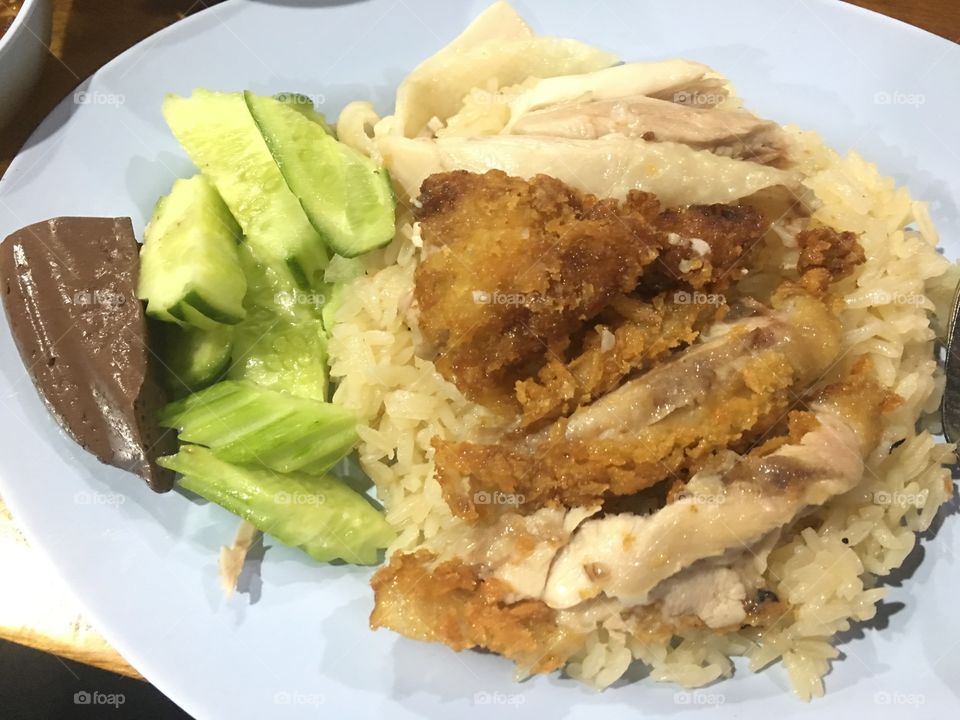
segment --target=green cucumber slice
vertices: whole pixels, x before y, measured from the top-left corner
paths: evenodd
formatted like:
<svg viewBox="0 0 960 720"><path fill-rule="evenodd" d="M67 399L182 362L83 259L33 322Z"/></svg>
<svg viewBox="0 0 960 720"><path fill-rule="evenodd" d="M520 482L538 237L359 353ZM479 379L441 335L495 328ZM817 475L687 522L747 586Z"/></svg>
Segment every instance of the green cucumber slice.
<svg viewBox="0 0 960 720"><path fill-rule="evenodd" d="M233 363L229 373L231 379L249 381L265 387L321 402L327 400L328 388L327 339L322 322L319 318L304 318L291 321L285 315L254 308L245 322L237 326Z"/></svg>
<svg viewBox="0 0 960 720"><path fill-rule="evenodd" d="M150 346L156 349L163 367L162 377L164 384L173 395L179 397L202 389L214 383L224 375L230 364L233 342L234 326L221 326L210 329L184 327L171 323L154 321L150 327Z"/></svg>
<svg viewBox="0 0 960 720"><path fill-rule="evenodd" d="M309 220L333 250L343 256L353 257L385 245L392 239L395 229L395 199L387 171L362 154L332 137L298 111L272 98L261 97L245 91L244 97L254 119L288 186L298 198Z"/></svg>
<svg viewBox="0 0 960 720"><path fill-rule="evenodd" d="M335 129L329 124L324 114L316 110L313 100L309 97L305 95L297 93L278 93L273 96L274 99L296 110L305 117L323 128L325 132L333 137L336 137Z"/></svg>
<svg viewBox="0 0 960 720"><path fill-rule="evenodd" d="M233 363L229 373L230 379L250 381L269 388L320 401L326 401L328 392L327 344L319 319L318 306L326 301L327 291L290 289L278 291L269 276L272 270L257 263L248 250L242 245L240 251L241 264L247 277L248 290L245 302L248 317L237 326Z"/></svg>
<svg viewBox="0 0 960 720"><path fill-rule="evenodd" d="M240 264L237 248L239 228L216 191L204 177L198 175L188 179L176 180L169 195L158 201L152 218L146 229L141 255L138 297L147 302L146 314L159 319L208 329L239 322L245 317L243 302L246 291L246 279Z"/></svg>
<svg viewBox="0 0 960 720"><path fill-rule="evenodd" d="M312 473L323 473L351 451L357 441L357 420L351 412L339 406L296 397L252 384L227 380L168 405L160 412L159 425L178 429L180 440L210 447L219 458L229 462L258 464L280 472L289 472L307 468Z"/></svg>
<svg viewBox="0 0 960 720"><path fill-rule="evenodd" d="M328 257L326 246L304 213L297 198L288 187L248 110L242 96L237 93L219 93L198 89L188 98L169 95L164 101L162 110L170 129L193 161L215 186L242 229L247 242L259 260L273 269L281 281L280 288L293 286L310 289L321 284ZM316 124L310 122L322 135L327 136ZM296 110L287 109L307 122Z"/></svg>
<svg viewBox="0 0 960 720"><path fill-rule="evenodd" d="M181 486L221 506L246 520L286 545L300 548L317 561L326 562L339 559L350 563L368 565L378 562L378 551L391 542L395 534L380 512L365 498L335 478L294 473L282 475L261 468L235 465L222 460L207 448L185 444L176 455L159 458L159 464L182 475Z"/></svg>

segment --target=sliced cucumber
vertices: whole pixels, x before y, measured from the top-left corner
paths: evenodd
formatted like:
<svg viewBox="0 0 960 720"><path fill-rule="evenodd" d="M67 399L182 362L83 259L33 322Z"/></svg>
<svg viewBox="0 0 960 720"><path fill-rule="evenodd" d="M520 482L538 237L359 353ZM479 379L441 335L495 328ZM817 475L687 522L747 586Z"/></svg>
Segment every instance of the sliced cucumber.
<svg viewBox="0 0 960 720"><path fill-rule="evenodd" d="M247 320L254 320L251 316L255 311L269 311L285 317L291 320L309 316L282 301L296 288L284 283L273 268L263 264L255 256L248 244L242 242L238 249L238 255L247 283L247 291L244 301L244 306L247 311Z"/></svg>
<svg viewBox="0 0 960 720"><path fill-rule="evenodd" d="M335 323L335 316L337 311L342 304L346 285L338 284L332 287L329 293L329 297L323 307L321 315L325 332L329 337Z"/></svg>
<svg viewBox="0 0 960 720"><path fill-rule="evenodd" d="M269 388L320 401L326 401L328 383L327 346L319 317L319 307L327 299L327 291L303 291L295 288L277 292L269 277L271 270L258 264L246 248L240 247L241 262L248 279L248 290L245 302L248 317L236 327L234 355L229 375L231 379L250 381Z"/></svg>
<svg viewBox="0 0 960 720"><path fill-rule="evenodd" d="M342 304L348 288L353 281L365 273L365 261L361 258L345 258L338 255L334 255L325 273L325 280L331 285L321 312L324 327L328 335L332 332L335 321L336 312Z"/></svg>
<svg viewBox="0 0 960 720"><path fill-rule="evenodd" d="M308 96L296 93L280 93L273 96L276 100L296 110L308 119L322 127L327 134L336 137L335 129L329 124L324 114L316 110L313 102Z"/></svg>
<svg viewBox="0 0 960 720"><path fill-rule="evenodd" d="M327 134L322 128L294 109L271 98L261 97L245 91L244 97L268 147L289 187L299 199L309 220L334 251L346 257L352 257L387 244L395 234L395 200L387 171L365 156Z"/></svg>
<svg viewBox="0 0 960 720"><path fill-rule="evenodd" d="M234 362L229 373L231 380L246 380L271 389L322 402L327 399L328 385L327 340L322 321L318 318L305 318L292 321L286 315L255 309L237 329L234 350Z"/></svg>
<svg viewBox="0 0 960 720"><path fill-rule="evenodd" d="M229 464L204 447L185 445L176 455L159 458L159 464L183 475L180 484L187 489L221 506L246 520L286 545L301 548L314 559L323 562L339 559L356 564L375 564L378 559L378 550L387 546L395 535L381 513L363 497L338 480L324 476L311 476L300 473L282 475L260 468Z"/></svg>
<svg viewBox="0 0 960 720"><path fill-rule="evenodd" d="M147 301L146 314L159 319L204 328L216 328L220 323L230 324L240 322L245 316L243 301L246 290L246 279L240 264L237 248L239 228L217 192L204 177L197 175L192 178L176 180L169 195L158 201L152 218L146 229L141 255L138 297Z"/></svg>
<svg viewBox="0 0 960 720"><path fill-rule="evenodd" d="M258 464L280 472L308 469L312 473L323 473L351 451L357 440L357 420L353 414L339 406L296 397L252 384L227 380L168 405L160 412L159 425L178 429L180 440L210 447L219 458L229 462Z"/></svg>
<svg viewBox="0 0 960 720"><path fill-rule="evenodd" d="M276 272L282 287L296 286L307 290L321 285L328 258L326 246L306 216L297 198L288 187L248 110L242 95L235 93L217 93L198 89L188 98L168 95L163 104L163 114L170 128L193 161L213 183L243 230L247 242L258 259ZM313 123L308 123L326 137L325 133ZM307 122L296 110L289 111Z"/></svg>
<svg viewBox="0 0 960 720"><path fill-rule="evenodd" d="M234 326L220 326L210 329L183 327L172 323L154 322L150 328L151 347L155 348L163 366L162 378L167 389L175 396L182 396L202 389L216 382L227 370L230 364L233 341Z"/></svg>

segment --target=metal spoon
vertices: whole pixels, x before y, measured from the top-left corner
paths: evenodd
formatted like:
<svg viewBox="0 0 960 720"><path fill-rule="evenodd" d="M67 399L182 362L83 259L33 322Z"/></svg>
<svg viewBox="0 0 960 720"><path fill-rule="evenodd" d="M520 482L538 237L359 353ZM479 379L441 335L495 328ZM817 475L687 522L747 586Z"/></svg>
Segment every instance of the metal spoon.
<svg viewBox="0 0 960 720"><path fill-rule="evenodd" d="M957 331L960 323L960 286L954 296L947 332L945 367L946 382L941 411L943 429L944 435L949 442L954 442L960 439L960 335Z"/></svg>

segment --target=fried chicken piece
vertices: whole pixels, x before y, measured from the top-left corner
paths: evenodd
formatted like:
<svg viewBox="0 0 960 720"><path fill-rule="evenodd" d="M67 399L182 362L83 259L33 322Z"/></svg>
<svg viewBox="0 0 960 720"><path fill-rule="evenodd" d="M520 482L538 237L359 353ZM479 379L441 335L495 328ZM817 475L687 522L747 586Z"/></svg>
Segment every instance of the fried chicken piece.
<svg viewBox="0 0 960 720"><path fill-rule="evenodd" d="M719 448L738 443L770 417L786 414L797 395L831 365L839 352L840 328L836 319L823 304L797 287L779 290L774 299L775 311L738 320L719 336L697 344L533 437L511 442L483 444L434 440L437 478L451 511L470 522L489 521L501 508L476 499L497 496L515 497L518 511L526 513L554 505L573 507L598 503L606 497L635 493L674 476Z"/></svg>
<svg viewBox="0 0 960 720"><path fill-rule="evenodd" d="M848 231L841 232L829 227L821 226L801 231L796 237L800 252L797 269L801 277L801 284L812 293L821 295L825 293L831 284L849 275L855 267L865 261L865 253L856 234Z"/></svg>
<svg viewBox="0 0 960 720"><path fill-rule="evenodd" d="M699 408L695 424L687 413L666 419L627 438L570 440L561 437L550 441L532 451L525 447L492 444L448 443L435 439L437 476L451 511L469 521L486 520L497 516L500 507L482 500L489 497L516 498L520 511L527 512L546 506L578 507L599 502L606 497L632 494L675 476L693 461L742 438L762 417L787 407L791 398L787 390L795 381L789 364L779 352L760 356L748 372L756 372L758 365L765 364L770 382L759 392L747 390L742 377L725 388L733 391L716 394ZM465 479L469 489L465 494L460 489Z"/></svg>
<svg viewBox="0 0 960 720"><path fill-rule="evenodd" d="M473 400L490 401L492 391L510 387L525 364L538 362L549 348L560 348L581 323L599 313L613 298L635 288L644 267L656 258L662 238L648 223L659 207L654 197L635 192L622 203L581 194L555 179L540 175L529 182L494 170L482 175L458 171L430 176L423 184L417 218L420 222L425 256L415 272L415 296L419 311L419 332L434 352L437 369Z"/></svg>
<svg viewBox="0 0 960 720"><path fill-rule="evenodd" d="M655 288L673 287L704 288L716 275L724 273L752 241L762 223L758 212L748 208L714 206L662 211L653 195L632 190L625 200L601 199L577 191L552 177L538 176L529 181L495 171L479 174L457 171L430 176L423 184L417 213L424 247L423 259L416 270L414 295L418 311L418 328L424 342L421 354L434 360L440 373L474 401L495 404L511 403L513 383L535 374L549 356L562 356L575 333L617 298L636 290L648 267L664 252L662 266L651 274Z"/></svg>
<svg viewBox="0 0 960 720"><path fill-rule="evenodd" d="M754 447L737 448L745 453L749 452L758 458L776 451L784 445L799 442L803 435L812 430L818 425L815 414L805 410L791 410L783 421L775 423L764 435L769 435L770 437Z"/></svg>
<svg viewBox="0 0 960 720"><path fill-rule="evenodd" d="M620 600L626 605L644 601L661 583L703 560L743 549L794 523L808 508L822 505L834 497L852 490L862 480L866 456L876 447L881 435L882 415L899 401L877 379L868 360L863 361L844 382L830 386L811 401L806 409L813 413L815 422L801 421L805 430L797 441L785 444L774 451L739 456L729 451L718 453L713 464L693 477L688 485L692 500L669 504L651 515L605 515L585 520L569 543L556 555L542 597L550 607L564 609L601 594ZM610 571L596 573L598 566Z"/></svg>
<svg viewBox="0 0 960 720"><path fill-rule="evenodd" d="M397 553L372 578L376 604L369 620L372 629L387 628L414 640L443 643L457 652L475 647L490 650L516 662L523 673L547 673L562 667L581 646L591 625L558 612L539 599L514 599L511 585L495 578L483 577L483 567L457 559L439 562L435 553L422 549L412 553ZM706 628L704 622L694 614L665 617L660 601L628 609L624 617L635 636L649 640L664 640L684 630ZM742 624L760 626L782 614L782 605L770 591L764 591L745 603L746 618ZM731 632L740 628L739 624L713 630L719 633Z"/></svg>
<svg viewBox="0 0 960 720"><path fill-rule="evenodd" d="M659 230L667 234L667 246L654 263L644 273L641 290L648 296L673 288L720 291L739 278L736 269L747 269L742 264L752 249L760 243L769 225L760 212L747 205L731 205L716 204L667 209L658 216L656 223Z"/></svg>
<svg viewBox="0 0 960 720"><path fill-rule="evenodd" d="M599 319L605 323L595 327L587 336L580 352L572 361L566 363L550 358L536 377L518 382L515 387L517 399L522 409L522 426L528 429L567 414L612 390L630 373L648 368L677 348L692 343L703 329L724 318L728 307L722 302L679 302L676 293L662 293L648 302L636 298L626 297L615 300ZM609 322L604 315L612 316Z"/></svg>
<svg viewBox="0 0 960 720"><path fill-rule="evenodd" d="M412 553L396 553L387 565L378 570L371 582L375 597L375 606L370 619L371 628L389 628L415 640L441 642L458 651L470 648L485 648L511 659L526 671L536 673L550 672L562 666L577 649L582 640L580 635L557 624L557 613L539 600L526 599L507 603L512 587L499 579L481 577L477 567L456 559L438 563L435 555L425 549Z"/></svg>

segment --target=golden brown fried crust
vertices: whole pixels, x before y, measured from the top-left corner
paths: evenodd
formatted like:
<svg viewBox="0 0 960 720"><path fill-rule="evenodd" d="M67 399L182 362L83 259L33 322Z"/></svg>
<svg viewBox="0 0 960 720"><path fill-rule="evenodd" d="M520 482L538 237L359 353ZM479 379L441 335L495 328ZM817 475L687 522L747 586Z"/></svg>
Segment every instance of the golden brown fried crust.
<svg viewBox="0 0 960 720"><path fill-rule="evenodd" d="M645 294L650 295L672 288L688 286L692 289L718 291L740 278L741 261L762 239L769 225L760 212L746 205L731 205L716 204L666 210L659 215L656 222L658 230L668 233L668 244L658 258L645 272L640 290ZM710 253L701 256L694 245L683 240L693 238L703 240L710 248ZM669 243L671 238L678 238L673 245Z"/></svg>
<svg viewBox="0 0 960 720"><path fill-rule="evenodd" d="M559 425L550 438L535 448L513 443L480 444L434 440L436 476L452 513L470 522L489 521L501 511L500 503L489 502L488 498L507 497L516 500L517 511L526 514L546 506L576 507L593 505L608 497L633 494L678 475L708 454L743 439L761 419L787 410L794 399L789 389L794 381L794 370L779 352L760 352L742 369L739 378L718 389L691 415L675 414L630 436L613 440L566 440Z"/></svg>
<svg viewBox="0 0 960 720"><path fill-rule="evenodd" d="M656 258L661 240L644 214L656 210L656 202L647 196L624 204L581 194L552 177L540 176L529 182L493 170L483 175L460 171L430 176L423 184L418 212L425 254L415 274L415 297L419 307L419 328L425 342L436 352L436 367L472 400L490 401L491 391L509 389L528 363L540 364L548 348L571 334L586 320L598 314L614 297L634 289L644 267Z"/></svg>
<svg viewBox="0 0 960 720"><path fill-rule="evenodd" d="M865 253L855 233L849 232L840 232L828 227L822 226L801 231L797 236L797 242L800 252L797 268L801 278L801 284L810 292L821 295L825 293L831 284L849 275L855 267L865 261Z"/></svg>
<svg viewBox="0 0 960 720"><path fill-rule="evenodd" d="M899 395L882 385L877 375L872 361L867 355L862 355L854 362L849 371L843 379L824 388L815 398L815 402L830 407L844 418L854 429L860 438L861 444L870 451L879 443L882 430L883 416L891 412L901 405L903 400Z"/></svg>
<svg viewBox="0 0 960 720"><path fill-rule="evenodd" d="M558 625L556 612L540 600L527 599L512 603L504 602L511 588L496 579L483 579L477 567L455 560L437 564L435 555L425 550L393 555L389 564L379 569L372 580L375 596L375 606L370 621L371 629L387 628L416 640L443 643L455 650L482 648L496 652L516 662L524 671L545 673L561 668L582 645L583 635ZM648 641L665 640L685 630L706 628L703 622L694 615L664 617L659 602L630 609L623 618L634 628L634 636ZM721 634L734 631L744 626L763 626L781 617L786 606L776 600L774 594L758 592L756 599L746 602L747 617L743 624L712 630Z"/></svg>
<svg viewBox="0 0 960 720"><path fill-rule="evenodd" d="M764 477L765 473L758 471L758 465L764 462L763 458L787 444L798 444L806 434L818 428L821 424L816 414L821 408L827 408L841 417L855 432L862 455L866 455L875 448L880 439L884 415L898 406L902 401L900 397L882 385L877 377L872 363L868 356L860 356L843 379L822 389L808 400L797 403L803 408L790 412L787 432L753 448L726 478L730 482ZM802 492L806 483L818 474L818 470L797 465L796 473L782 472L777 475L781 483L777 488L789 492ZM779 463L781 469L788 470L792 463L788 459ZM829 472L829 468L822 468L823 472ZM813 412L806 407L814 407Z"/></svg>
<svg viewBox="0 0 960 720"><path fill-rule="evenodd" d="M375 606L369 622L373 629L385 627L417 640L441 642L458 651L470 648L485 648L507 657L531 672L550 672L562 666L577 648L582 638L558 626L555 611L538 599L506 603L511 587L494 578L482 578L477 569L456 559L436 564L436 556L424 549L413 553L398 553L391 557L389 564L377 570L371 582L375 595Z"/></svg>
<svg viewBox="0 0 960 720"><path fill-rule="evenodd" d="M760 457L773 453L785 445L798 443L802 438L806 434L820 426L815 414L807 410L791 410L782 422L774 423L766 434L771 436L753 449L746 448L753 456Z"/></svg>
<svg viewBox="0 0 960 720"><path fill-rule="evenodd" d="M518 382L514 390L522 411L522 427L533 428L547 421L568 415L578 407L594 400L613 389L630 373L647 368L677 348L694 342L703 329L724 318L728 309L725 303L702 303L678 302L673 292L659 294L650 301L629 297L616 299L600 318L604 322L588 333L580 353L566 364L557 359L549 359L534 378ZM605 340L613 346L604 347Z"/></svg>
<svg viewBox="0 0 960 720"><path fill-rule="evenodd" d="M425 254L416 271L414 295L419 309L418 325L428 355L432 355L440 373L474 401L513 408L513 383L534 375L551 356L563 355L573 336L617 298L638 290L651 296L664 289L676 287L703 288L726 271L763 233L761 214L749 207L711 206L662 211L655 196L633 190L625 200L601 199L577 191L552 177L538 176L528 181L496 171L480 174L458 171L429 176L423 184L416 216L420 223ZM700 256L688 238L698 238L710 245L710 252ZM656 269L650 267L662 255Z"/></svg>

